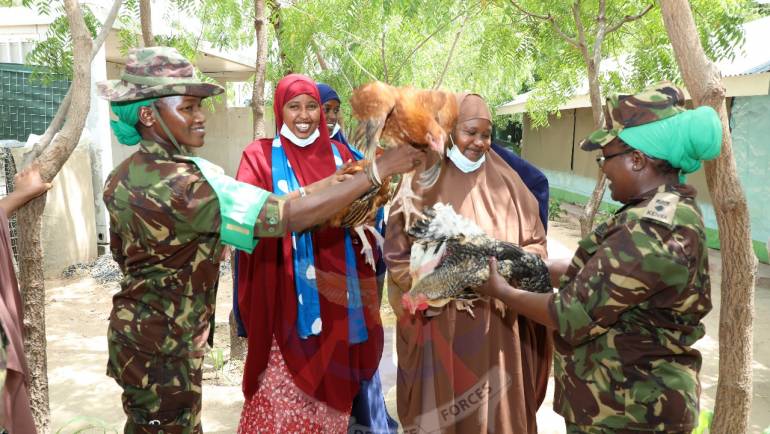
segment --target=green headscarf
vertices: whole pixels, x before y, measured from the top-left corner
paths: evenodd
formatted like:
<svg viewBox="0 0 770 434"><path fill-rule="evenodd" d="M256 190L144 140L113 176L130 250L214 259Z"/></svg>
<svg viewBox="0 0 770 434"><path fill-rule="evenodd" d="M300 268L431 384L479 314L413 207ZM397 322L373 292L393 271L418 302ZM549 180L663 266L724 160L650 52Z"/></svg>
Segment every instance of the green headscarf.
<svg viewBox="0 0 770 434"><path fill-rule="evenodd" d="M702 106L692 110L688 110L676 115L657 121L634 127L625 128L619 134L619 138L632 147L651 157L668 161L673 167L681 170L680 182L684 183L685 175L697 171L701 166L701 160L710 160L720 155L722 139L722 125L718 115L712 107Z"/></svg>
<svg viewBox="0 0 770 434"><path fill-rule="evenodd" d="M118 118L118 120L110 120L111 127L117 138L120 143L131 146L135 145L141 141L141 136L135 126L139 121L139 108L149 106L159 98L152 98L143 100L126 102L111 102L111 106L112 110Z"/></svg>

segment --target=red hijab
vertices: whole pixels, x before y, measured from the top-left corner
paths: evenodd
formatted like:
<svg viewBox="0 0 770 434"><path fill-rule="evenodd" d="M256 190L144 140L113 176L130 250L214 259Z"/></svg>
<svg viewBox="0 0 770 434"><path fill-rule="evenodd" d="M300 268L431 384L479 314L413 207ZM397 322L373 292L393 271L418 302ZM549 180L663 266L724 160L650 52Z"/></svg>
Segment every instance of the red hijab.
<svg viewBox="0 0 770 434"><path fill-rule="evenodd" d="M313 230L313 244L322 323L321 335L300 339L296 330L297 300L294 279L291 236L261 239L252 254L239 253L238 300L241 316L248 335L248 353L244 371L243 392L248 399L258 390L260 376L266 368L273 337L277 341L294 382L306 393L341 411L348 411L363 379L370 379L377 367L382 353L383 333L379 315L379 296L374 272L358 253L357 267L368 337L367 341L352 346L348 341L347 289L346 285L344 231L335 227ZM298 147L280 135L280 139L290 164L300 184L306 186L337 171L331 146L336 146L344 162L354 158L346 146L330 140L324 114L321 109L318 140L306 147ZM244 151L236 179L272 192L272 137L252 142ZM274 100L276 131L280 131L283 121L282 110L285 103L300 94L310 95L321 105L316 84L308 77L298 74L285 76L277 85Z"/></svg>

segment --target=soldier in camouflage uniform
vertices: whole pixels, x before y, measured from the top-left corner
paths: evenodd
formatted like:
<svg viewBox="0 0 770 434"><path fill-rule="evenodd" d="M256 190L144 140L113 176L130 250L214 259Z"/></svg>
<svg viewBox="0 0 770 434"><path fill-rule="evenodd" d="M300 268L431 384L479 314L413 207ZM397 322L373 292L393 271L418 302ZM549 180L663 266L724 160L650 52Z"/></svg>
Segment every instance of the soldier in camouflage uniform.
<svg viewBox="0 0 770 434"><path fill-rule="evenodd" d="M193 156L190 150L203 145L205 117L200 108L201 99L224 92L220 86L203 82L193 77L193 66L172 47L152 47L132 51L121 79L97 83L101 95L110 101L118 120L112 121L112 128L121 143L140 146L138 150L114 169L105 185L104 200L110 215L111 250L124 275L119 292L114 296L108 331L109 358L107 372L123 389L123 405L127 418L125 433L201 433L201 367L215 304L219 265L225 241L247 234L252 250L258 237L281 237L286 230L299 231L320 223L372 187L372 181L365 173L328 178L308 187L302 196L276 196L212 171L213 165ZM416 151L392 151L378 159L379 170L389 175L410 170L422 156ZM248 251L249 246L232 244Z"/></svg>
<svg viewBox="0 0 770 434"><path fill-rule="evenodd" d="M553 261L548 265L553 282L561 276L558 294L531 294L511 287L495 273L478 291L502 299L518 312L555 329L554 377L556 386L554 409L565 418L568 433L688 433L698 424L701 354L691 346L706 333L701 320L711 309L708 259L703 221L693 187L684 184L684 174L698 170L701 160L713 159L719 154L723 131L717 113L708 106L685 111L683 91L665 81L634 95L616 95L608 98L605 109L606 127L591 134L580 146L585 150L602 149L597 162L609 179L612 198L625 204L616 214L581 241L571 262Z"/></svg>

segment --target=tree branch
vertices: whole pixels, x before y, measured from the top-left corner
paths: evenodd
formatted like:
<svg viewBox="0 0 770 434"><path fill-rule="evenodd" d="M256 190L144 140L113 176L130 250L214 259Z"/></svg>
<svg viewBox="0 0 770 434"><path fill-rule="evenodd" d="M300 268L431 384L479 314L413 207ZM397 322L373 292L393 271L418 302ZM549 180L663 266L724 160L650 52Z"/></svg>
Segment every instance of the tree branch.
<svg viewBox="0 0 770 434"><path fill-rule="evenodd" d="M93 60L108 36L113 27L113 26L123 2L123 0L115 0L103 24L100 32L94 40L91 55L91 62Z"/></svg>
<svg viewBox="0 0 770 434"><path fill-rule="evenodd" d="M469 17L467 14L457 31L452 45L449 52L443 69L433 86L433 89L437 89L442 83L449 66L455 50L465 25Z"/></svg>
<svg viewBox="0 0 770 434"><path fill-rule="evenodd" d="M320 67L322 71L326 71L329 69L327 64L325 60L321 54L320 48L315 40L311 40L311 44L313 52L315 55Z"/></svg>
<svg viewBox="0 0 770 434"><path fill-rule="evenodd" d="M576 29L577 33L578 43L577 47L583 56L587 66L591 59L590 53L588 51L588 45L586 41L585 34L585 29L583 25L582 20L580 13L580 6L579 4L580 0L576 0L572 7L573 15L575 21Z"/></svg>
<svg viewBox="0 0 770 434"><path fill-rule="evenodd" d="M594 62L600 59L601 51L601 47L606 34L607 27L606 22L606 0L599 0L599 12L596 19L598 26L592 52L591 52Z"/></svg>
<svg viewBox="0 0 770 434"><path fill-rule="evenodd" d="M613 25L608 28L605 34L609 34L619 29L623 24L637 20L641 18L651 10L654 6L654 4L649 4L643 11L638 14L631 16L627 15L619 22Z"/></svg>
<svg viewBox="0 0 770 434"><path fill-rule="evenodd" d="M77 108L78 113L67 113L67 119L62 129L56 137L40 154L36 159L40 164L40 172L43 179L50 182L59 171L69 155L77 144L81 135L90 106L90 90L91 76L90 72L91 56L93 49L92 40L84 24L71 27L73 51L73 80L71 86L75 90L72 95L71 106ZM82 19L82 14L76 0L68 0L64 3L71 2L75 4L70 7Z"/></svg>
<svg viewBox="0 0 770 434"><path fill-rule="evenodd" d="M545 15L535 14L535 13L528 11L521 6L516 2L516 1L512 0L509 2L517 9L525 15L529 16L530 17L542 20L550 21L553 18L551 14Z"/></svg>
<svg viewBox="0 0 770 434"><path fill-rule="evenodd" d="M22 167L26 167L36 158L40 155L45 148L49 145L55 134L59 132L63 125L68 111L70 107L72 96L72 87L71 85L60 104L54 117L44 133L31 150L26 153L23 158ZM91 52L89 65L98 53L112 29L113 25L124 0L115 0L102 26L102 28L93 43Z"/></svg>
<svg viewBox="0 0 770 434"><path fill-rule="evenodd" d="M383 70L384 80L385 83L388 83L389 79L388 75L388 71L386 59L385 44L385 31L383 27L383 31L381 37L381 58L383 66Z"/></svg>
<svg viewBox="0 0 770 434"><path fill-rule="evenodd" d="M145 47L150 47L156 45L153 34L152 29L152 24L151 7L150 0L139 0L140 17L141 29L143 41Z"/></svg>
<svg viewBox="0 0 770 434"><path fill-rule="evenodd" d="M43 274L43 254L40 239L43 212L47 194L43 194L29 202L17 212L20 230L19 244L21 255L19 263L19 280L26 317L24 323L25 332L24 349L30 372L29 379L30 401L37 432L48 433L50 428L50 412L47 367L45 315L45 290ZM69 23L72 44L73 66L71 109L67 113L67 118L61 130L35 161L39 166L41 178L47 182L51 182L77 145L83 130L90 104L91 75L90 66L90 57L93 41L83 19L83 15L77 0L64 0L64 7Z"/></svg>
<svg viewBox="0 0 770 434"><path fill-rule="evenodd" d="M346 52L351 59L357 67L371 78L374 80L378 80L378 78L366 69L364 66L360 64L353 54L349 51L349 48L346 44L345 47Z"/></svg>
<svg viewBox="0 0 770 434"><path fill-rule="evenodd" d="M466 9L455 16L448 21L440 25L430 34L422 40L415 46L401 63L398 69L393 76L393 82L397 81L400 76L401 72L403 68L420 48L436 35L444 28L455 21L459 18L465 14L470 13L471 7L477 7L481 5L480 2Z"/></svg>
<svg viewBox="0 0 770 434"><path fill-rule="evenodd" d="M559 36L567 42L579 49L580 49L579 41L577 39L566 34L556 22L555 17L550 14L546 15L542 15L530 12L525 9L521 6L514 0L510 0L510 3L517 9L525 15L533 18L548 21Z"/></svg>
<svg viewBox="0 0 770 434"><path fill-rule="evenodd" d="M254 0L255 21L254 19L255 35L257 46L255 72L252 91L252 101L251 101L253 117L253 139L265 135L264 116L264 110L265 100L264 96L265 80L265 75L267 59L267 34L265 12L266 5L264 0Z"/></svg>

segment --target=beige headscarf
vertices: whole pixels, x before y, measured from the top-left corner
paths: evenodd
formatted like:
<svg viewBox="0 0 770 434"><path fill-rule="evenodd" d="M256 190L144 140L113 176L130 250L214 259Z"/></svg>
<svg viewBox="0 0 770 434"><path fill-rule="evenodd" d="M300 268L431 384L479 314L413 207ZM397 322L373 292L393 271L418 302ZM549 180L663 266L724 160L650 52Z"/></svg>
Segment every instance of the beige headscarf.
<svg viewBox="0 0 770 434"><path fill-rule="evenodd" d="M545 395L550 369L551 354L550 333L547 329L490 300L476 300L470 307L465 300L454 300L442 308L432 308L420 315L401 314L401 297L411 286L410 260L412 241L404 228L403 199L397 199L391 208L385 236L384 255L389 277L388 291L389 301L400 316L395 337L398 355L398 412L402 426L409 427L424 422L423 416L459 399L477 379L487 378L487 384L505 384L505 392L496 400L485 400L485 404L462 413L463 419L442 419L453 425L443 431L451 433L478 432L537 433L536 412ZM414 189L418 197L413 204L419 209L439 203L450 204L457 213L474 222L492 238L518 244L528 251L546 257L545 231L540 220L537 201L514 170L495 152L488 152L485 164L472 173L464 173L452 164L445 164L434 186L426 190ZM479 118L491 120L491 114L483 99L477 95L469 94L459 99L458 124Z"/></svg>
<svg viewBox="0 0 770 434"><path fill-rule="evenodd" d="M459 111L457 122L458 125L464 122L475 119L485 119L491 122L492 120L491 112L488 107L484 99L480 95L472 93L460 94L458 99Z"/></svg>

